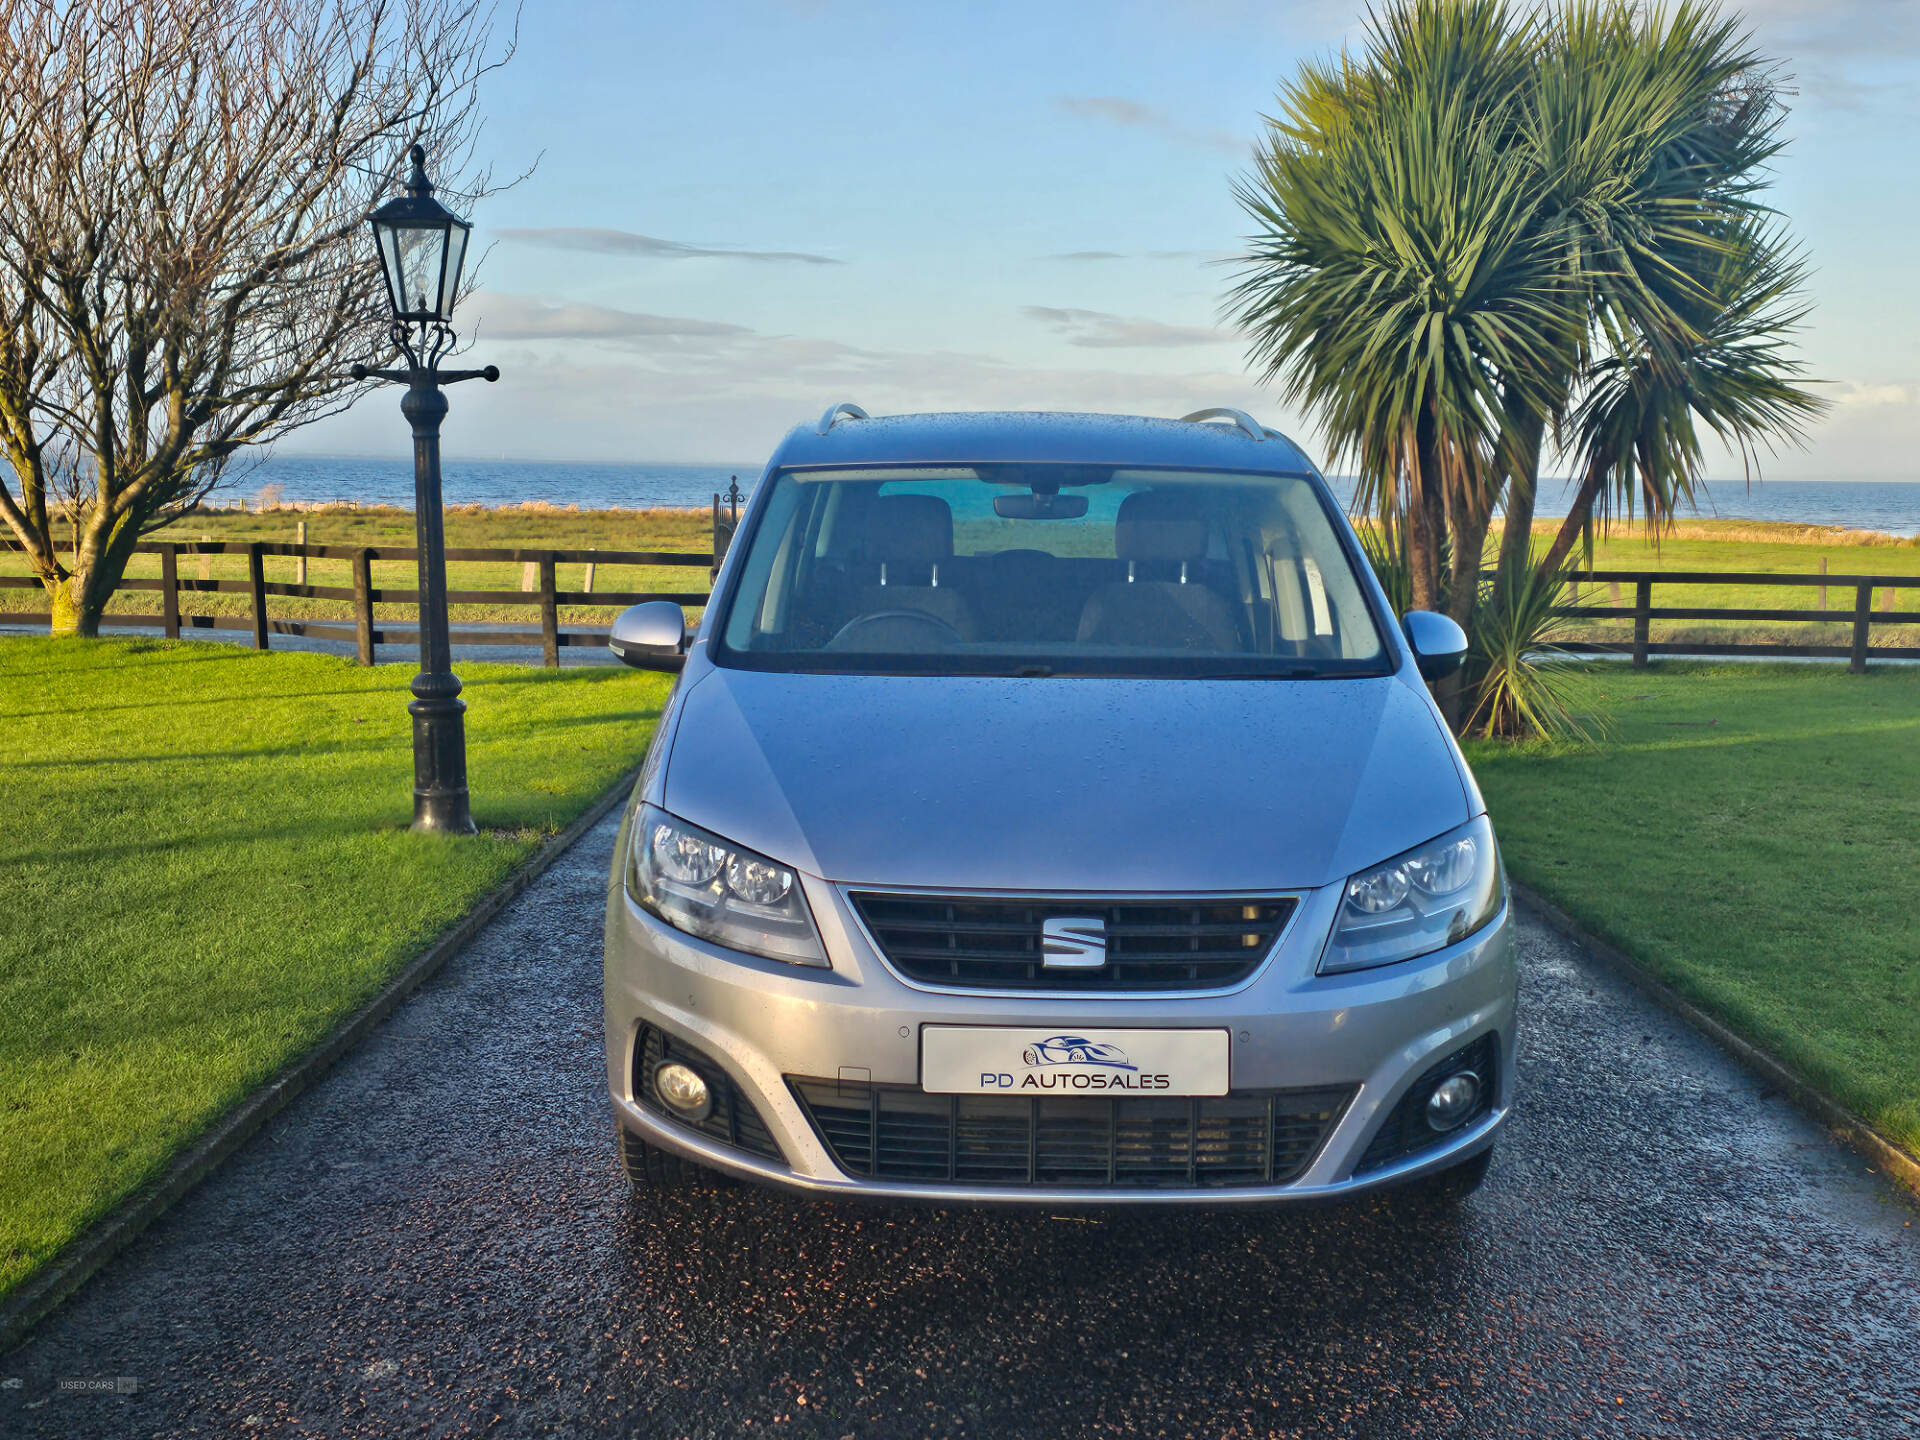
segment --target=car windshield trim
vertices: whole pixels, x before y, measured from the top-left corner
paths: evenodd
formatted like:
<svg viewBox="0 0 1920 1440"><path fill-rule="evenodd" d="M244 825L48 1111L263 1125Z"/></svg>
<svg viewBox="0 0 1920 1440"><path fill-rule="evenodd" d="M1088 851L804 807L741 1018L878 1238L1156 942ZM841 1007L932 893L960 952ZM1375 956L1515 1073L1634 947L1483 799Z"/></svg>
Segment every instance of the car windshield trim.
<svg viewBox="0 0 1920 1440"><path fill-rule="evenodd" d="M1302 487L1325 526L1321 564L1336 554L1352 583L1346 623L1364 631L1375 649L1367 655L1306 655L1208 650L1177 654L1123 645L1073 653L1072 646L1043 647L1011 641L947 643L912 651L761 648L729 643L728 630L740 604L764 605L767 579L762 575L751 599L742 594L749 580L749 553L739 554L711 603L701 633L707 661L722 668L779 673L934 677L1301 680L1366 678L1393 675L1403 663L1397 627L1378 602L1370 565L1321 476L1314 469L1251 470L1199 465L1078 465L1057 461L995 461L864 461L794 464L767 471L757 488L730 548L748 553L760 540L781 482L833 485L832 476L873 487L893 482L943 482L979 488L987 494L1023 493L1022 482L1007 478L1007 472L1046 470L1102 471L1133 477L1159 477L1254 491L1263 485ZM1064 486L1078 495L1098 495L1107 487L1102 479L1072 479ZM992 558L998 551L947 551L959 563ZM1040 484L1031 493L1044 494L1056 488Z"/></svg>

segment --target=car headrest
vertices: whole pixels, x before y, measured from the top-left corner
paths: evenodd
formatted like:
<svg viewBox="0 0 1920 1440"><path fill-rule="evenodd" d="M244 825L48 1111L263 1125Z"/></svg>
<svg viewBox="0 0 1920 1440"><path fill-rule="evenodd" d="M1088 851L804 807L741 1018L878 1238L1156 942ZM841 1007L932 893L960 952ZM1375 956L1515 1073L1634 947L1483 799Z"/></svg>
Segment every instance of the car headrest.
<svg viewBox="0 0 1920 1440"><path fill-rule="evenodd" d="M867 549L873 558L901 564L937 563L953 556L953 525L950 505L936 496L916 495L876 496L867 516Z"/></svg>
<svg viewBox="0 0 1920 1440"><path fill-rule="evenodd" d="M1207 525L1194 500L1173 491L1140 491L1125 497L1116 516L1115 541L1116 555L1123 560L1193 561L1204 557L1207 546Z"/></svg>

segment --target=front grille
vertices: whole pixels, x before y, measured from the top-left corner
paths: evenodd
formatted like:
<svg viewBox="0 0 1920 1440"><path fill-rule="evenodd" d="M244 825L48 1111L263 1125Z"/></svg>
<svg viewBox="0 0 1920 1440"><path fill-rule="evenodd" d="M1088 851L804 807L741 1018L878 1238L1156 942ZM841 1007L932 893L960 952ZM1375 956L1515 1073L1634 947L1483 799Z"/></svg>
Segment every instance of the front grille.
<svg viewBox="0 0 1920 1440"><path fill-rule="evenodd" d="M1497 1036L1489 1032L1429 1068L1399 1102L1370 1143L1355 1169L1356 1174L1376 1169L1457 1137L1461 1132L1492 1111L1497 1085ZM1480 1097L1473 1112L1456 1127L1437 1133L1427 1121L1426 1103L1442 1080L1463 1070L1472 1070L1481 1080Z"/></svg>
<svg viewBox="0 0 1920 1440"><path fill-rule="evenodd" d="M752 1102L739 1092L724 1070L698 1049L649 1025L642 1025L635 1045L632 1090L637 1103L649 1111L734 1148L777 1161L784 1158ZM668 1058L694 1069L707 1082L713 1101L709 1115L695 1123L665 1107L652 1086L653 1069Z"/></svg>
<svg viewBox="0 0 1920 1440"><path fill-rule="evenodd" d="M910 980L953 987L1059 991L1146 991L1218 989L1239 983L1253 973L1269 952L1297 903L1290 897L1114 900L1110 898L945 896L853 890L848 896L889 963ZM1105 963L1097 968L1049 968L1043 965L1042 925L1055 917L1100 918L1105 930Z"/></svg>
<svg viewBox="0 0 1920 1440"><path fill-rule="evenodd" d="M1352 1097L1352 1087L1232 1093L1224 1097L1184 1098L1134 1097L1096 1098L933 1095L916 1088L790 1078L791 1088L839 1167L856 1177L997 1187L1060 1186L1120 1189L1213 1188L1284 1184L1302 1175Z"/></svg>

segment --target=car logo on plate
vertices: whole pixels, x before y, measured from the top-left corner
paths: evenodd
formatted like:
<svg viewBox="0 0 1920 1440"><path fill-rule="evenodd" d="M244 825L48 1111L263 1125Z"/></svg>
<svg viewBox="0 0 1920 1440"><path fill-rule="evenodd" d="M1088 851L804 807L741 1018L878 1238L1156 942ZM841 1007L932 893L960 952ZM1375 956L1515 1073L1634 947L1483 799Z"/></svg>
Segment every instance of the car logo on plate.
<svg viewBox="0 0 1920 1440"><path fill-rule="evenodd" d="M1105 967L1107 958L1106 929L1103 917L1081 917L1059 916L1044 919L1042 929L1042 964L1044 969L1088 969Z"/></svg>
<svg viewBox="0 0 1920 1440"><path fill-rule="evenodd" d="M1032 1067L1059 1066L1088 1066L1130 1071L1138 1070L1120 1047L1110 1043L1095 1042L1086 1037L1072 1034L1060 1034L1035 1042L1023 1050L1023 1062Z"/></svg>

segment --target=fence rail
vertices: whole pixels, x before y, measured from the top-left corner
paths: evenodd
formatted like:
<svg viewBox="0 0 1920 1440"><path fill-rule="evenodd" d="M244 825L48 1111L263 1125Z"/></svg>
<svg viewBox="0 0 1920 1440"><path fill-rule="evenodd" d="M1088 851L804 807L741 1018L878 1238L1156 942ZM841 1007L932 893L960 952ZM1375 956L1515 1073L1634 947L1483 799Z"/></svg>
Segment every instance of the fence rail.
<svg viewBox="0 0 1920 1440"><path fill-rule="evenodd" d="M1574 640L1557 647L1573 653L1626 653L1638 667L1657 654L1847 658L1855 672L1865 671L1869 658L1920 660L1920 646L1871 646L1873 626L1920 622L1920 608L1893 608L1896 592L1920 602L1920 576L1693 571L1585 570L1569 575L1575 586L1633 587L1632 605L1569 604L1556 612L1571 619L1631 621L1631 641ZM121 588L162 594L160 625L168 639L195 629L251 631L255 648L268 649L273 634L355 642L360 663L372 664L379 645L417 642L417 625L376 622L374 604L418 604L417 588L374 585L374 563L416 561L414 547L313 545L266 542L140 542L134 553L160 556L161 576L124 580ZM663 591L559 590L557 565L676 567L703 570L708 587L733 531L727 510L717 502L713 551L676 551L457 547L446 551L449 562L517 563L538 573L533 590L451 589L449 603L539 607L538 627L452 628L451 641L463 645L540 645L545 665L557 667L560 648L604 645L609 632L596 628L560 628L559 606L638 604L652 599L702 606L710 597L710 588ZM1850 644L1832 645L1651 640L1652 622L1686 620L1851 624ZM1820 588L1822 609L1653 605L1655 586ZM268 581L263 572L268 557L351 561L352 586ZM352 621L275 617L268 612L269 598L340 600L352 606ZM182 577L180 558L234 555L247 557L246 580ZM247 594L250 606L245 616L190 614L182 610L183 595ZM103 627L148 628L156 623L151 615L107 615ZM0 576L0 590L41 588L34 576ZM5 612L8 623L47 623L49 614ZM1846 608L1823 608L1830 589L1853 592ZM1876 591L1884 597L1882 609L1872 607Z"/></svg>

